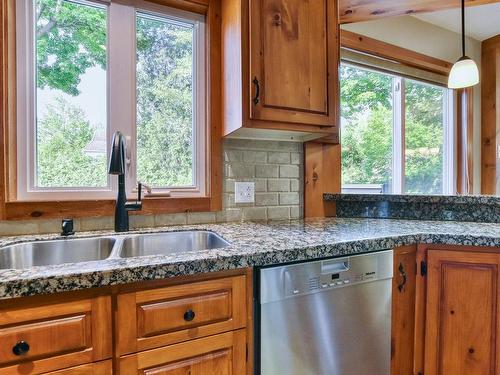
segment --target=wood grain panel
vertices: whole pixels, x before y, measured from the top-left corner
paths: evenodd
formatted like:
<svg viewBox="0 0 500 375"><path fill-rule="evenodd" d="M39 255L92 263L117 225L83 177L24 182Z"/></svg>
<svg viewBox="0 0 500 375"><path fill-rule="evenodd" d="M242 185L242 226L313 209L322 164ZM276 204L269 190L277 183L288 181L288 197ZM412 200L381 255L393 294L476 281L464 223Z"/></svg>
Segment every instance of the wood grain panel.
<svg viewBox="0 0 500 375"><path fill-rule="evenodd" d="M454 0L359 0L339 0L339 22L342 24L373 20L387 17L421 13L430 12L460 7L460 1ZM466 6L475 6L499 2L498 0L466 0Z"/></svg>
<svg viewBox="0 0 500 375"><path fill-rule="evenodd" d="M73 367L66 369L55 371L45 374L46 375L113 375L112 366L112 360L107 360L109 361L104 361Z"/></svg>
<svg viewBox="0 0 500 375"><path fill-rule="evenodd" d="M231 290L224 290L219 292L176 299L155 303L142 305L138 306L138 337L145 337L185 329L202 325L211 324L230 319L231 315ZM191 321L187 321L183 315L188 311L194 312L194 317Z"/></svg>
<svg viewBox="0 0 500 375"><path fill-rule="evenodd" d="M323 193L337 193L341 191L341 172L340 168L341 164L341 147L337 144L314 142L308 142L304 144L305 166L305 184L304 201L305 217L324 217L335 216L335 206L334 202L325 202L323 199Z"/></svg>
<svg viewBox="0 0 500 375"><path fill-rule="evenodd" d="M425 375L443 375L462 374L479 375L496 374L500 369L500 362L497 354L500 342L500 325L498 289L500 278L499 274L500 254L494 253L469 253L458 251L436 250L430 249L427 256L428 262L425 346Z"/></svg>
<svg viewBox="0 0 500 375"><path fill-rule="evenodd" d="M119 375L183 375L187 374L194 375L240 375L246 372L245 350L246 346L246 331L243 329L198 339L161 348L146 351L119 358Z"/></svg>
<svg viewBox="0 0 500 375"><path fill-rule="evenodd" d="M414 349L415 325L416 260L416 244L395 249L394 258L392 290L392 311L391 356L391 375L413 375Z"/></svg>
<svg viewBox="0 0 500 375"><path fill-rule="evenodd" d="M117 353L121 355L158 347L226 331L242 328L246 326L247 297L246 292L246 276L231 277L153 289L129 293L124 293L117 296L116 330ZM184 321L184 313L188 310L192 310L195 314L195 318L190 322Z"/></svg>
<svg viewBox="0 0 500 375"><path fill-rule="evenodd" d="M338 63L338 25L330 20L336 19L336 1L320 0L312 2L306 2L299 0L265 0L250 2L250 59L251 97L255 98L259 90L258 102L250 102L250 118L255 120L288 122L308 125L337 126L335 102L331 99L338 97L336 88L331 81L335 77ZM256 79L258 84L252 83Z"/></svg>
<svg viewBox="0 0 500 375"><path fill-rule="evenodd" d="M439 74L448 76L452 66L452 64L446 61L432 57L404 48L356 33L346 30L341 30L341 47L351 49L400 63L404 65L428 71Z"/></svg>
<svg viewBox="0 0 500 375"><path fill-rule="evenodd" d="M499 35L482 42L481 75L481 194L495 195L500 193L500 162L497 153L497 148L500 144L500 40L500 35Z"/></svg>
<svg viewBox="0 0 500 375"><path fill-rule="evenodd" d="M31 298L15 304L7 303L4 309L0 308L0 340L3 344L0 349L0 375L25 374L38 374L110 358L112 354L111 319L111 298L107 296L98 296L91 298L76 300L72 297L64 302L60 296L48 297L43 298L35 298L31 304ZM27 354L19 356L15 356L12 351L13 346L21 340L29 343L29 350Z"/></svg>
<svg viewBox="0 0 500 375"><path fill-rule="evenodd" d="M4 328L0 330L0 364L30 360L41 357L54 356L65 353L84 350L91 346L91 324L89 315L80 315L64 318L54 319L30 324L20 325ZM16 356L13 352L13 346L22 341L29 343L29 352L21 356Z"/></svg>

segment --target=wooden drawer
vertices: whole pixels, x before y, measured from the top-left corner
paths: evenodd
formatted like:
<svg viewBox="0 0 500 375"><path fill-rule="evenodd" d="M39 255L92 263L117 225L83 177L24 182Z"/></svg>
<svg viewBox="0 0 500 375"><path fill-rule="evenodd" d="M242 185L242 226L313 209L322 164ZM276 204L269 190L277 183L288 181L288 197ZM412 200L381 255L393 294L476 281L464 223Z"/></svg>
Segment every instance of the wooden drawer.
<svg viewBox="0 0 500 375"><path fill-rule="evenodd" d="M126 354L162 346L245 327L246 323L246 276L236 276L212 280L123 294L118 295L116 320L117 350L119 355Z"/></svg>
<svg viewBox="0 0 500 375"><path fill-rule="evenodd" d="M39 374L110 358L112 353L111 336L111 302L110 297L105 296L66 302L62 302L58 295L58 301L51 304L26 305L0 310L0 375L25 374Z"/></svg>
<svg viewBox="0 0 500 375"><path fill-rule="evenodd" d="M106 360L108 361L97 362L69 368L46 373L43 375L112 375L113 371L112 360Z"/></svg>
<svg viewBox="0 0 500 375"><path fill-rule="evenodd" d="M246 331L242 329L173 345L126 356L119 358L119 375L178 375L182 374L199 375L242 375L246 373Z"/></svg>

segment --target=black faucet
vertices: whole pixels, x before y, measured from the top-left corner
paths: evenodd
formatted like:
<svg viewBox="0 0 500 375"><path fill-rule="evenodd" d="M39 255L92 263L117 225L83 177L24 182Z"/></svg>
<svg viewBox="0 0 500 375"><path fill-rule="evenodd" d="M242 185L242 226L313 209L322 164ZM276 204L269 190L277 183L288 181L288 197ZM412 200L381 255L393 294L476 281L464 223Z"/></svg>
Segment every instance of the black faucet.
<svg viewBox="0 0 500 375"><path fill-rule="evenodd" d="M118 131L114 133L111 148L111 154L109 168L109 174L118 175L118 193L115 208L115 222L114 226L116 232L124 232L129 230L129 222L128 211L138 211L142 209L142 205L141 196L142 186L140 182L138 184L138 199L134 202L127 202L125 182L125 172L126 168L125 161L125 140L123 135Z"/></svg>

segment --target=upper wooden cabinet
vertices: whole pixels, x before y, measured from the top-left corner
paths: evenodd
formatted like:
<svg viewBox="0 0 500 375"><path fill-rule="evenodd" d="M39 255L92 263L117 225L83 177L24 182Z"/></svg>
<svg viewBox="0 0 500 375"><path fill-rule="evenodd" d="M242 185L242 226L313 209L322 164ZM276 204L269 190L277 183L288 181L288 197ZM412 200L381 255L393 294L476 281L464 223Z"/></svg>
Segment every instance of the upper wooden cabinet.
<svg viewBox="0 0 500 375"><path fill-rule="evenodd" d="M339 44L336 0L222 0L222 55L224 135L262 135L262 129L293 132L303 140L337 135L339 106L338 66L339 62Z"/></svg>
<svg viewBox="0 0 500 375"><path fill-rule="evenodd" d="M491 375L500 373L500 303L499 298L500 276L499 272L500 260L500 253L486 253L429 249L427 255L428 266L425 341L425 375L448 374Z"/></svg>

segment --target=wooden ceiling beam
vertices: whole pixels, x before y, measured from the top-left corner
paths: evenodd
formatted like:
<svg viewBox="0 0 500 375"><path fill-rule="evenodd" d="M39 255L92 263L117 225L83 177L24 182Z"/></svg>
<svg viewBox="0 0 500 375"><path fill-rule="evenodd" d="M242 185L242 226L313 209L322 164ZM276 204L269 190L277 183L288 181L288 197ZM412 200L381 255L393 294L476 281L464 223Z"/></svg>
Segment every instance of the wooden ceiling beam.
<svg viewBox="0 0 500 375"><path fill-rule="evenodd" d="M365 0L339 0L339 23L342 24L366 21L387 17L430 12L460 7L460 0ZM466 6L476 6L500 2L500 0L466 0Z"/></svg>

